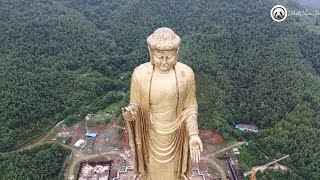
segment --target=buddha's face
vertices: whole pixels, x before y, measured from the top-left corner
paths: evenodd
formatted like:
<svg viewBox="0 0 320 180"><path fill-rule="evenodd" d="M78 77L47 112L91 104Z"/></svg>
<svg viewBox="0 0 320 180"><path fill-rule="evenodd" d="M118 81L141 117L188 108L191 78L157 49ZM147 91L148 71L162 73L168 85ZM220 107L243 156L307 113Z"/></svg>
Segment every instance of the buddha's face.
<svg viewBox="0 0 320 180"><path fill-rule="evenodd" d="M168 72L173 69L174 64L177 62L177 50L162 51L158 50L154 50L151 54L152 54L152 57L155 68L157 70L164 73Z"/></svg>

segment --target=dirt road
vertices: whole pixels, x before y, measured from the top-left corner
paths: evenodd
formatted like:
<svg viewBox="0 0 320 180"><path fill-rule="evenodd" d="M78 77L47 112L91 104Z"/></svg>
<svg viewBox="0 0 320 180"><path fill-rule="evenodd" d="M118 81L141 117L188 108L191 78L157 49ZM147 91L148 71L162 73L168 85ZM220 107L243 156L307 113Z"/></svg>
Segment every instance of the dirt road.
<svg viewBox="0 0 320 180"><path fill-rule="evenodd" d="M215 151L211 153L204 156L203 157L203 158L206 157L214 156L215 155L228 150L232 148L241 146L243 144L247 142L237 142L235 143L234 143L226 147Z"/></svg>
<svg viewBox="0 0 320 180"><path fill-rule="evenodd" d="M58 123L52 128L47 132L41 136L22 146L15 150L16 152L20 152L26 150L31 149L41 144L45 143L44 140L48 138L48 137L54 133L55 128L59 126L64 120L63 120Z"/></svg>
<svg viewBox="0 0 320 180"><path fill-rule="evenodd" d="M223 152L235 147L238 147L247 142L237 142L233 144L221 149L214 151L214 152L201 157L202 160L206 160L206 161L211 163L216 167L219 172L217 173L219 173L222 180L227 180L226 172L225 171L223 167L221 166L216 157L216 155Z"/></svg>

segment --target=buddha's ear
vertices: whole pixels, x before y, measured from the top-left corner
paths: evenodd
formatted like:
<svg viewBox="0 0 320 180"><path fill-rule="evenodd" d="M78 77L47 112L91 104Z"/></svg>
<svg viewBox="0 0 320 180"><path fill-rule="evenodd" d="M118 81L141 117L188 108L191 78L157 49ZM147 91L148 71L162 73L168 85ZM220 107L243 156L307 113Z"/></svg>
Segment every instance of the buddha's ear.
<svg viewBox="0 0 320 180"><path fill-rule="evenodd" d="M180 48L179 46L176 51L176 61L177 63L179 59L178 58L179 47Z"/></svg>
<svg viewBox="0 0 320 180"><path fill-rule="evenodd" d="M152 65L154 64L153 61L153 55L152 57L153 53L153 50L148 46L149 55L150 57L150 61Z"/></svg>
<svg viewBox="0 0 320 180"><path fill-rule="evenodd" d="M180 47L178 47L176 53L177 54L178 54Z"/></svg>

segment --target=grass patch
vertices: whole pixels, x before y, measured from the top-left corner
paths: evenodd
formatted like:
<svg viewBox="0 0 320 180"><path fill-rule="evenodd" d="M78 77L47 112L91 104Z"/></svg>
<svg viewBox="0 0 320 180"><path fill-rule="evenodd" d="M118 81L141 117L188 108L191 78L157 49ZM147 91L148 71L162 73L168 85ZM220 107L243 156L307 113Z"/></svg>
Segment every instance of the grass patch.
<svg viewBox="0 0 320 180"><path fill-rule="evenodd" d="M104 124L110 122L111 119L113 115L112 114L107 112L108 111L102 111L102 110L98 112L93 114L90 119L90 121L91 121L95 124L99 125L100 124Z"/></svg>
<svg viewBox="0 0 320 180"><path fill-rule="evenodd" d="M122 103L123 102L119 101L117 102L116 102L112 104L109 105L104 111L106 112L113 113L118 110L122 108Z"/></svg>

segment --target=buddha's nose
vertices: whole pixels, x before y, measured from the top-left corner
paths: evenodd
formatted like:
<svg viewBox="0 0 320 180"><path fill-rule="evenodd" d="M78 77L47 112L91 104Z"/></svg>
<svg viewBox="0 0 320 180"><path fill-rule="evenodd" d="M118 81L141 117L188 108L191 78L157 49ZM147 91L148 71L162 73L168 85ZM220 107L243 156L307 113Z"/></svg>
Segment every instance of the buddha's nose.
<svg viewBox="0 0 320 180"><path fill-rule="evenodd" d="M164 65L168 64L167 63L167 59L168 58L164 57L162 63Z"/></svg>

